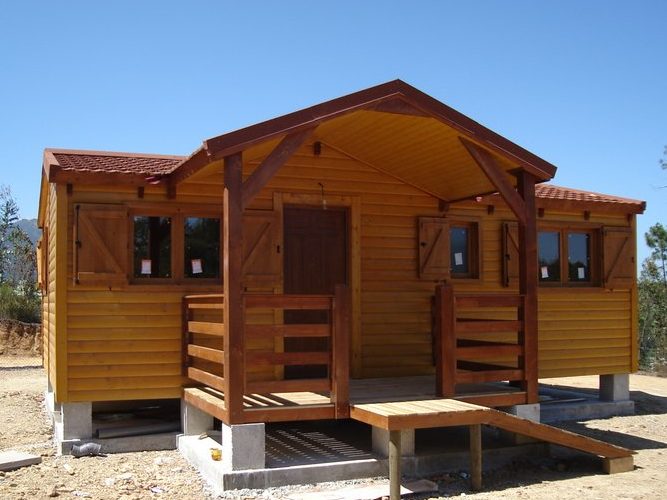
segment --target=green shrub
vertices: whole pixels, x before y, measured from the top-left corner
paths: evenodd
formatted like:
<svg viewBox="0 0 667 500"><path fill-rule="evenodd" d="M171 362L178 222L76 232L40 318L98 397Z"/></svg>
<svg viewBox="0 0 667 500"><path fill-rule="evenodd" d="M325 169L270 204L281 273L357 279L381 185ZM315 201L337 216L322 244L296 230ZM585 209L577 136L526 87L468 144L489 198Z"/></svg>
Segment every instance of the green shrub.
<svg viewBox="0 0 667 500"><path fill-rule="evenodd" d="M26 323L41 323L41 302L38 294L22 294L7 284L0 284L0 319L10 319L20 321Z"/></svg>

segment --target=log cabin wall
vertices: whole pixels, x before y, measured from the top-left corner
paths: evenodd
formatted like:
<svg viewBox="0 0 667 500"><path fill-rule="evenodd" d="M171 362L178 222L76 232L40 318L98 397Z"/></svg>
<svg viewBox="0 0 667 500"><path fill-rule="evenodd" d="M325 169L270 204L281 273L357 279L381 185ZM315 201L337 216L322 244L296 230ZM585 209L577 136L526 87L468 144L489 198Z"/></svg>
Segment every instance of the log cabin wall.
<svg viewBox="0 0 667 500"><path fill-rule="evenodd" d="M503 283L503 226L515 218L501 202L490 214L486 203L466 202L450 206L442 213L437 199L324 144L316 157L311 142L299 150L247 207L257 216L280 210L281 193L306 195L320 203L323 188L324 199L331 203L340 198L352 199L359 219L358 236L360 240L358 290L353 308L353 376L368 377L433 374L430 301L436 282L419 278L418 217L438 217L478 224L480 245L479 278L452 278L457 293L516 291ZM221 293L221 285L185 284L139 284L103 286L75 282L73 226L76 204L106 204L142 206L159 210L187 203L222 213L222 175L220 165L213 164L178 186L175 199L168 199L163 186L146 186L140 199L136 187L75 185L72 194L62 193L67 209L66 335L58 335L66 341L66 393L60 395L59 401L87 401L165 398L179 398L184 379L181 373L181 298L188 293ZM637 299L632 286L609 291L601 286L586 288L539 288L540 333L539 352L540 377L629 372L635 368L636 350L633 301ZM594 209L585 222L582 213L559 213L549 209L537 223L572 222L594 225L633 227L624 214L597 214ZM50 378L55 380L52 325L55 283L47 295ZM280 272L276 278L253 281L246 291L281 291ZM55 241L58 230L52 196L49 200L49 238ZM250 368L249 380L271 379L281 373ZM246 321L262 323L275 320L271 311L260 312ZM263 158L245 158L244 177L248 176ZM267 342L249 345L248 349L270 351L280 347ZM55 265L55 245L49 247L49 269ZM461 311L471 317L480 317L476 311Z"/></svg>

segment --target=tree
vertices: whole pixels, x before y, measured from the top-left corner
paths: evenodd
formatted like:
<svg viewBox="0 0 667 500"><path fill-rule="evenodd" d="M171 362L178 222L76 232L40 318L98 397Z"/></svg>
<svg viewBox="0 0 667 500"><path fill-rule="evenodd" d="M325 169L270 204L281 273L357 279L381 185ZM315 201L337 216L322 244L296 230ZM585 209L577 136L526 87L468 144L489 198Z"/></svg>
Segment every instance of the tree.
<svg viewBox="0 0 667 500"><path fill-rule="evenodd" d="M36 285L36 258L34 246L29 237L17 224L19 211L18 206L12 196L9 187L0 185L0 318L5 318L28 322L38 322L40 318L40 307L39 292Z"/></svg>
<svg viewBox="0 0 667 500"><path fill-rule="evenodd" d="M13 199L9 187L0 184L0 283L6 283L9 278L10 262L12 250L12 239L16 238L18 215L19 211L16 203Z"/></svg>
<svg viewBox="0 0 667 500"><path fill-rule="evenodd" d="M667 230L658 222L645 233L646 244L652 249L651 255L643 262L642 269L638 282L639 318L640 366L645 369L654 370L660 366L667 364L667 280L666 275L667 253Z"/></svg>
<svg viewBox="0 0 667 500"><path fill-rule="evenodd" d="M654 226L650 227L648 232L645 235L646 244L652 249L652 262L657 266L661 273L663 283L667 285L667 269L666 265L667 261L667 229L664 228L661 223L656 223Z"/></svg>

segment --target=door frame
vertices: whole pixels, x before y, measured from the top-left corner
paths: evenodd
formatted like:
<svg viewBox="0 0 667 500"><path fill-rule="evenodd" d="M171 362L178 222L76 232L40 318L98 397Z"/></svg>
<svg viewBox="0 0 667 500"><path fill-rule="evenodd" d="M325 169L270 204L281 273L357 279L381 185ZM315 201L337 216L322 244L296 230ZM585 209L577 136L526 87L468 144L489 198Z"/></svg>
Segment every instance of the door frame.
<svg viewBox="0 0 667 500"><path fill-rule="evenodd" d="M361 310L361 200L359 196L352 196L327 194L325 197L327 206L348 209L348 285L350 289L352 302L350 352L351 378L360 378L362 374ZM281 223L281 232L284 219L284 206L322 207L323 201L323 194L315 194L274 192L273 201L273 209L278 212ZM281 275L281 280L279 293L283 293L284 277L284 269Z"/></svg>

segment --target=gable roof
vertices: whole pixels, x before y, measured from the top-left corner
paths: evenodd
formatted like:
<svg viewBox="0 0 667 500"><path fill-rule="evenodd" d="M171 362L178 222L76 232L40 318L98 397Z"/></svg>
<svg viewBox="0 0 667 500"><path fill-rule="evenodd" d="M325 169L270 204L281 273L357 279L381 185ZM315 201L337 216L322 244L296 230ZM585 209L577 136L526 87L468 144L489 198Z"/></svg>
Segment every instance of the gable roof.
<svg viewBox="0 0 667 500"><path fill-rule="evenodd" d="M228 156L309 128L317 127L316 140L333 137L333 145L369 163L418 187L431 187L430 193L442 199L449 201L490 192L494 189L459 142L459 137L464 137L493 152L506 172L519 168L529 171L540 181L550 180L556 172L556 167L450 107L400 80L395 80L206 140L202 146L172 172L169 181L178 184L210 163ZM464 186L455 186L456 181L471 171L478 175L476 181ZM444 179L446 174L454 174L437 186L433 186L433 179Z"/></svg>

